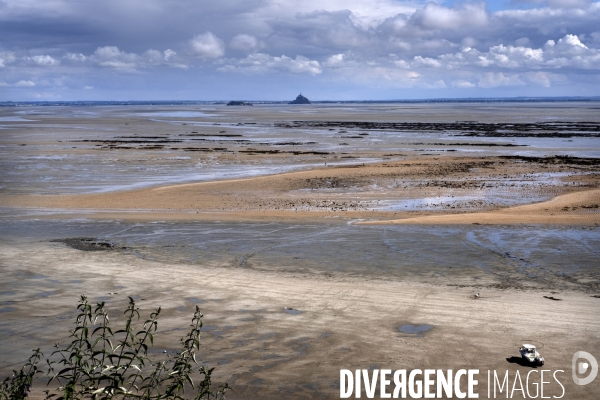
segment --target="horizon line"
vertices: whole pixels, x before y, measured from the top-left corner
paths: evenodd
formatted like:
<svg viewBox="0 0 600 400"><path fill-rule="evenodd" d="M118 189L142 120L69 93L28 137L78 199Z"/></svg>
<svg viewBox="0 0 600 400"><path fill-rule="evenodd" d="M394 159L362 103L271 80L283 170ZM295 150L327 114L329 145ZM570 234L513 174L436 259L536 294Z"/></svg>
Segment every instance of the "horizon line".
<svg viewBox="0 0 600 400"><path fill-rule="evenodd" d="M312 104L335 103L341 104L346 103L407 103L430 102L512 102L575 101L600 101L600 95L595 96L525 96L503 97L450 97L407 99L374 99L368 100L364 99L346 100L310 100ZM189 99L183 100L158 99L146 100L137 100L133 99L123 100L116 100L23 100L19 101L5 100L0 100L0 107L12 104L39 104L94 103L136 103L140 104L157 103L165 104L188 103L195 103L224 104L230 101L239 101L258 104L288 104L291 100L247 100L243 99L229 100L193 100Z"/></svg>

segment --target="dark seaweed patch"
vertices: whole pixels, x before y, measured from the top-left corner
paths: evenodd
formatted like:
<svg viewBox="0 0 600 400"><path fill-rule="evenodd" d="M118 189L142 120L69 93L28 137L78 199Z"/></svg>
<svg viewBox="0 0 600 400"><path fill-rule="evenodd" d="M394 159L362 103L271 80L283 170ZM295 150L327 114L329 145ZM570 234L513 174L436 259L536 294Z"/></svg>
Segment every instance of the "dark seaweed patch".
<svg viewBox="0 0 600 400"><path fill-rule="evenodd" d="M61 239L54 239L49 242L54 242L63 243L72 248L83 251L103 251L118 250L125 249L125 247L120 247L116 246L112 243L98 240L94 238L65 238Z"/></svg>
<svg viewBox="0 0 600 400"><path fill-rule="evenodd" d="M544 137L567 138L576 136L581 137L600 137L600 123L594 122L577 122L563 121L528 123L484 123L465 121L440 123L428 122L377 122L355 121L296 121L289 123L279 123L274 125L278 127L295 128L316 128L333 130L335 128L342 129L359 129L377 131L422 132L442 132L453 133L457 136L496 137ZM341 129L339 133L345 133Z"/></svg>
<svg viewBox="0 0 600 400"><path fill-rule="evenodd" d="M528 162L544 164L562 164L575 165L596 166L600 166L600 158L585 158L575 157L564 155L558 155L550 157L543 157L521 156L513 155L515 156L500 156L499 158L523 161L524 162Z"/></svg>

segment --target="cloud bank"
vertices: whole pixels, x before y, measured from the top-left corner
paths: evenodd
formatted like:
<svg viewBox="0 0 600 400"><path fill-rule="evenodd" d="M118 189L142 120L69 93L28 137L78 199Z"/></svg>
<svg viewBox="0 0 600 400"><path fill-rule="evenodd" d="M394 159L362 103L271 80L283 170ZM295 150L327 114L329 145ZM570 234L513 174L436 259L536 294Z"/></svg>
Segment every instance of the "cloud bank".
<svg viewBox="0 0 600 400"><path fill-rule="evenodd" d="M502 9L493 9L484 1L462 3L380 0L334 0L324 3L311 0L300 2L265 0L223 0L219 2L200 0L126 2L109 0L104 3L53 0L45 2L2 0L0 6L0 64L1 100L35 99L42 92L55 97L99 96L103 99L134 95L143 98L225 99L231 97L250 99L286 99L299 91L323 99L339 96L358 99L527 95L598 95L600 91L600 2L587 0L527 0L508 2ZM270 88L266 94L258 91L265 87Z"/></svg>

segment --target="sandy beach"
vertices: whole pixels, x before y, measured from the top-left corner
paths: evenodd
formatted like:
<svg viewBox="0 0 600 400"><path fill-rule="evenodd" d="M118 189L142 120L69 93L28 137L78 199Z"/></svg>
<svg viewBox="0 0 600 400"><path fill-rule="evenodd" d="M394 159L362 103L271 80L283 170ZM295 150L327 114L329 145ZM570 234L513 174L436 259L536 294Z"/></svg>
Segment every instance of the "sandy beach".
<svg viewBox="0 0 600 400"><path fill-rule="evenodd" d="M499 157L451 158L418 160L325 168L260 177L164 186L153 188L83 195L16 195L0 196L3 206L48 209L77 210L77 214L92 215L99 212L102 218L116 214L122 219L153 220L158 212L162 218L186 220L192 219L201 220L228 219L251 220L285 219L296 220L317 220L325 216L349 219L365 219L372 223L420 223L562 224L587 225L600 223L600 192L597 188L600 177L595 164L589 166L569 165L569 160L549 166L533 162L511 162ZM511 191L513 196L534 194L542 198L551 196L550 200L522 206L502 207L491 201L482 200L486 192ZM444 199L462 198L467 199L458 204L440 202L438 209L402 211L401 203L415 203L423 196ZM561 181L561 185L551 186L544 184L544 176L553 172L574 173ZM518 177L523 174L540 175L528 187L511 189ZM396 207L381 204L397 204Z"/></svg>
<svg viewBox="0 0 600 400"><path fill-rule="evenodd" d="M518 346L531 340L547 360L543 368L557 372L564 389L553 380L545 388L545 396L594 400L600 392L600 380L580 387L571 379L573 353L582 349L600 358L600 274L599 266L600 179L596 120L574 106L554 109L563 127L535 122L539 110L523 106L496 111L459 108L416 109L374 107L355 110L331 108L234 110L223 106L192 117L168 117L165 110L112 109L87 120L67 109L51 115L29 113L26 118L38 121L12 122L1 131L4 178L0 192L0 347L2 376L24 361L32 348L48 348L65 337L80 293L95 301L105 301L116 314L132 295L146 314L160 305L164 310L155 347L171 351L197 304L205 314L201 353L202 363L215 368L215 382L231 384L231 399L339 398L339 369L479 369L479 398L487 398L488 372L525 375L533 368L519 360ZM111 244L106 250L96 251L72 246L84 237ZM431 326L421 334L401 333L402 325ZM490 130L489 123L506 124Z"/></svg>

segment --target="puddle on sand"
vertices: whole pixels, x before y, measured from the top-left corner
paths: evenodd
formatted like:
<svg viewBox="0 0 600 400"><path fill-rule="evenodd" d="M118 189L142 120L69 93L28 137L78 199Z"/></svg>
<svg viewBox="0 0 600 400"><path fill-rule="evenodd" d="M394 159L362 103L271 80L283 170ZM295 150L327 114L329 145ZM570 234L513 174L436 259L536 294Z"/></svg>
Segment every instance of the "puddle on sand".
<svg viewBox="0 0 600 400"><path fill-rule="evenodd" d="M1 308L0 309L0 313L11 312L15 311L17 309L14 307L3 307Z"/></svg>
<svg viewBox="0 0 600 400"><path fill-rule="evenodd" d="M402 333L410 335L414 335L416 337L423 337L423 333L430 331L433 327L433 325L426 324L420 325L406 324L404 324L399 327L399 331Z"/></svg>
<svg viewBox="0 0 600 400"><path fill-rule="evenodd" d="M302 311L295 309L286 307L284 310L286 313L294 315L298 315L302 313Z"/></svg>

